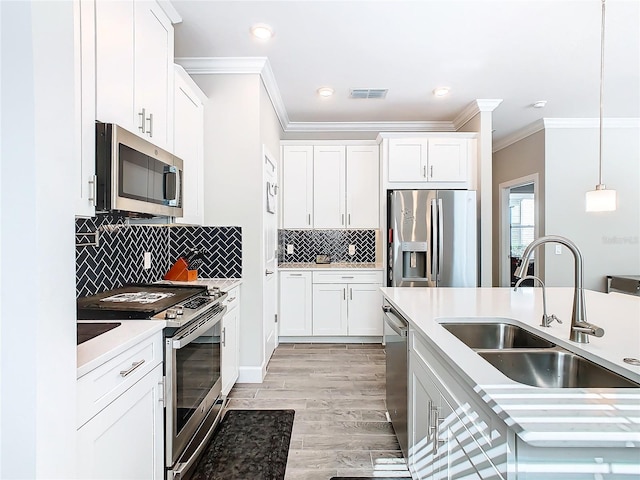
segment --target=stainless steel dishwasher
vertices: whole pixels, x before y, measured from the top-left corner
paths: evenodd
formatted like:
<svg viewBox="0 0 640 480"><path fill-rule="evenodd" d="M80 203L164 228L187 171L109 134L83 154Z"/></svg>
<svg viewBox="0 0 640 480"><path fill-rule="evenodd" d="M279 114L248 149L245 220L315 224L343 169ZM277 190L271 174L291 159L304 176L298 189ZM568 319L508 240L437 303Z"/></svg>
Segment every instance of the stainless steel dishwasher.
<svg viewBox="0 0 640 480"><path fill-rule="evenodd" d="M386 300L383 304L384 320L384 335L386 355L386 403L388 413L404 457L407 458L408 443L407 420L408 403L407 399L408 391L408 370L407 366L408 354L407 342L408 332L408 324L396 310Z"/></svg>

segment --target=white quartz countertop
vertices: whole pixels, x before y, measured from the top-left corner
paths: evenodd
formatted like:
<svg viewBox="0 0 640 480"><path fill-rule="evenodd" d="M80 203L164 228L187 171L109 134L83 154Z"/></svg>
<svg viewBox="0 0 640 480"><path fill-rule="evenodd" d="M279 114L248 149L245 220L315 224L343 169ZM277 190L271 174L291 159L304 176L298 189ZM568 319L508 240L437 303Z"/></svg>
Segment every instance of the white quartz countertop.
<svg viewBox="0 0 640 480"><path fill-rule="evenodd" d="M603 328L606 334L600 338L590 337L590 344L579 344L569 341L573 288L547 288L547 309L558 316L564 323L545 328L539 325L542 314L542 292L540 288L521 288L516 292L509 288L400 288L382 287L383 294L422 336L428 339L432 345L490 408L495 412L525 441L534 446L640 447L640 388L600 389L558 388L539 388L519 383L508 378L441 326L440 321L485 321L489 318L500 319L522 326L557 345L589 359L634 381L640 382L640 366L633 366L623 362L624 357L640 358L640 298L622 294L585 291L587 320Z"/></svg>
<svg viewBox="0 0 640 480"><path fill-rule="evenodd" d="M306 263L282 263L278 265L278 270L301 270L299 269L308 270L349 270L353 269L364 270L383 270L383 267L381 263L362 263L337 262L326 264Z"/></svg>
<svg viewBox="0 0 640 480"><path fill-rule="evenodd" d="M77 346L77 378L81 377L124 351L165 328L166 322L161 320L98 320L94 321L82 320L77 323L121 323L121 325Z"/></svg>
<svg viewBox="0 0 640 480"><path fill-rule="evenodd" d="M120 322L121 325L111 330L81 344L77 348L77 379L95 368L148 337L166 328L166 321L154 320L82 320L78 323L111 323ZM161 282L175 284L191 284L206 285L210 287L218 287L222 290L229 290L241 284L242 279L238 278L231 279L219 278L208 279L204 278L191 282Z"/></svg>

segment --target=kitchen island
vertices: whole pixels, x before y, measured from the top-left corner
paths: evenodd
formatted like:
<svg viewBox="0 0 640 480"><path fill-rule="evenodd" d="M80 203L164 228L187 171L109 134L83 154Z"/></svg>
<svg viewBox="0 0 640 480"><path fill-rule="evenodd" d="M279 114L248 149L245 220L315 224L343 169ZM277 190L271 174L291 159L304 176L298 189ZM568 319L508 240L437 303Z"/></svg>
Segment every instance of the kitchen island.
<svg viewBox="0 0 640 480"><path fill-rule="evenodd" d="M442 326L443 322L501 321L521 326L535 334L633 381L640 382L640 367L624 363L624 357L640 358L640 300L629 296L586 291L587 320L605 329L604 338L591 338L587 345L568 341L572 306L573 288L547 288L547 309L564 321L547 328L539 326L542 315L542 290L538 288L521 288L516 292L506 288L381 288L385 299L409 322L409 464L415 478L506 478L510 479L571 478L637 478L640 474L640 388L539 388L519 383L505 376Z"/></svg>

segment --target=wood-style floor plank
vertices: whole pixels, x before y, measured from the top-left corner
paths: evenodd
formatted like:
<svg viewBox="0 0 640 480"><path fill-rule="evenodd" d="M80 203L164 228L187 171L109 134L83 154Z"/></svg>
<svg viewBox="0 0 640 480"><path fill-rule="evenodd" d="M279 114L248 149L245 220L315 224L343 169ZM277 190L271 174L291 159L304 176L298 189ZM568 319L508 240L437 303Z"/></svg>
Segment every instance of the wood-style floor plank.
<svg viewBox="0 0 640 480"><path fill-rule="evenodd" d="M386 421L385 388L385 352L380 344L281 344L275 351L267 368L267 374L263 384L237 384L230 393L228 409L292 409L296 410L285 480L327 480L335 476L371 476L408 477L408 472L391 425Z"/></svg>

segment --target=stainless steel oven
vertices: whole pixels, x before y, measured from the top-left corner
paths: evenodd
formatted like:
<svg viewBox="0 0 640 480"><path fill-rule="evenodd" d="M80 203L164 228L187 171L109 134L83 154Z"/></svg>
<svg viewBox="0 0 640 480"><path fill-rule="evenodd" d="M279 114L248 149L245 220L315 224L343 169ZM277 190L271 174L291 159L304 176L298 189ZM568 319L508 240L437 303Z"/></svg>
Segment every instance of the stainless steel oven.
<svg viewBox="0 0 640 480"><path fill-rule="evenodd" d="M206 444L202 439L210 436L210 431L215 425L222 409L221 395L221 319L227 309L219 304L187 325L165 336L165 363L167 400L165 417L166 439L166 465L168 469L168 479L183 478L195 463Z"/></svg>
<svg viewBox="0 0 640 480"><path fill-rule="evenodd" d="M208 290L206 286L159 284L126 286L77 300L78 319L138 319L161 320L165 322L164 336L165 402L165 464L167 468L167 480L188 479L200 455L206 446L220 418L223 406L221 395L221 321L226 311L223 301L227 294L216 289Z"/></svg>

